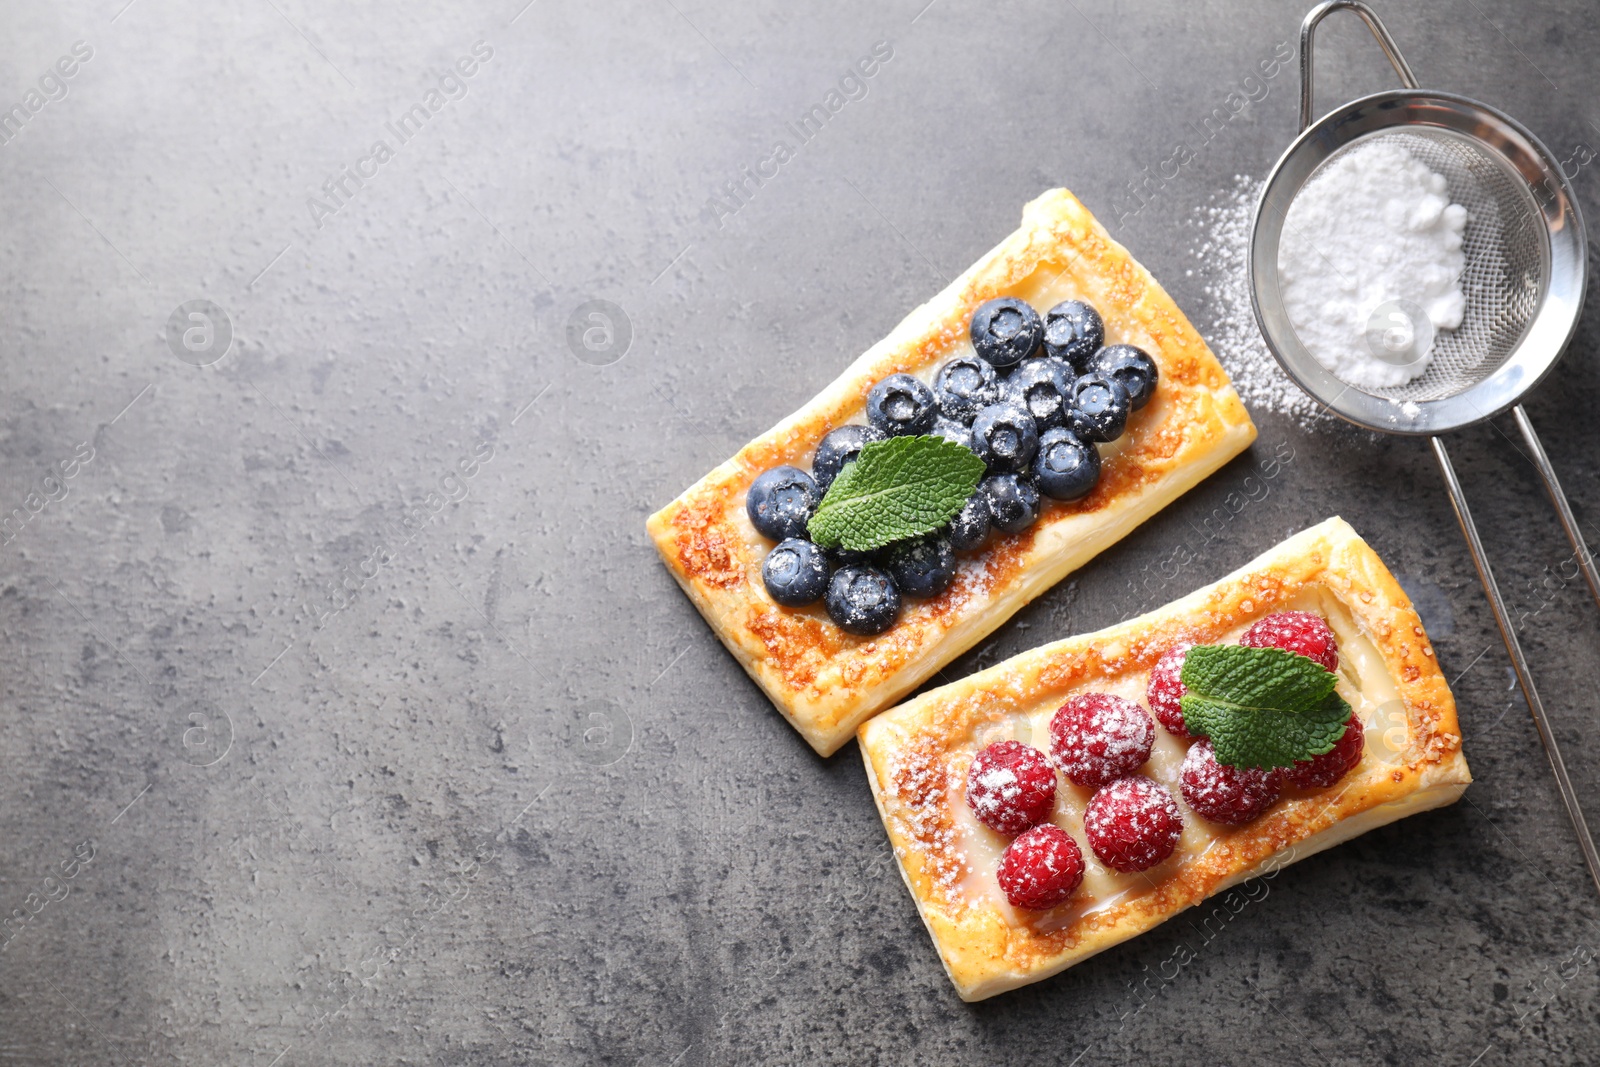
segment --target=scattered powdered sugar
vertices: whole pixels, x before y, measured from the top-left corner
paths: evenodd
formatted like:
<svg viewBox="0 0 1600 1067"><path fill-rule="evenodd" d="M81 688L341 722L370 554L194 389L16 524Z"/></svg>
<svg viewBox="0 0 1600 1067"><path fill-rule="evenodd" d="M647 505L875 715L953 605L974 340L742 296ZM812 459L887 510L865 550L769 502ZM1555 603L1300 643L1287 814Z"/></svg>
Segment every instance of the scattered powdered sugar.
<svg viewBox="0 0 1600 1067"><path fill-rule="evenodd" d="M1466 261L1462 249L1467 213L1460 204L1450 203L1446 179L1415 158L1405 146L1390 140L1360 144L1333 157L1295 197L1287 212L1277 255L1284 309L1306 349L1341 380L1368 389L1399 386L1423 374L1432 360L1435 331L1459 327L1466 306L1459 279Z"/></svg>
<svg viewBox="0 0 1600 1067"><path fill-rule="evenodd" d="M975 777L974 782L979 788L969 793L970 801L980 816L993 816L1021 794L1021 786L1017 776L1010 767L990 767Z"/></svg>
<svg viewBox="0 0 1600 1067"><path fill-rule="evenodd" d="M1194 223L1200 231L1189 250L1198 264L1187 273L1200 279L1205 300L1195 321L1198 329L1224 366L1246 407L1290 416L1307 428L1334 420L1287 376L1265 346L1254 315L1248 269L1249 246L1256 204L1264 182L1244 175L1237 175L1232 188L1217 194L1197 211Z"/></svg>
<svg viewBox="0 0 1600 1067"><path fill-rule="evenodd" d="M934 883L951 894L971 870L966 854L960 847L959 833L947 817L948 794L952 786L951 775L940 758L920 746L914 746L899 755L890 765L888 778L899 801L892 816L899 821L906 835L917 843Z"/></svg>

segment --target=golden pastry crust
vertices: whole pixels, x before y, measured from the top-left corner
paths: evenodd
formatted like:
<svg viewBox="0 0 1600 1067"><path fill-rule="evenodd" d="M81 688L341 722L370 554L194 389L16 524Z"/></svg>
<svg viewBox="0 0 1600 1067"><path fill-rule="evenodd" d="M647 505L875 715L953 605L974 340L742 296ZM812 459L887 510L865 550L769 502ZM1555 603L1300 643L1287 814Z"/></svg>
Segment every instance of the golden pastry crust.
<svg viewBox="0 0 1600 1067"><path fill-rule="evenodd" d="M890 705L1000 625L1022 606L1116 541L1247 447L1256 431L1222 367L1168 295L1068 191L1049 191L1026 206L1020 228L931 301L912 313L810 403L750 444L648 520L648 530L667 566L716 633L782 712L820 754L831 755L869 715ZM768 598L759 573L769 544L754 532L744 512L745 491L758 474L781 463L807 468L820 438L836 426L862 421L871 385L895 372L931 377L947 358L971 350L967 324L977 305L999 296L1019 296L1040 309L1074 298L1090 301L1106 320L1107 342L1142 346L1158 364L1160 381L1153 401L1130 419L1124 438L1103 449L1102 479L1090 495L1073 503L1047 501L1039 522L1021 535L995 538L984 552L962 566L952 589L932 601L908 601L896 625L879 637L853 637L832 624L821 607L785 609Z"/></svg>
<svg viewBox="0 0 1600 1067"><path fill-rule="evenodd" d="M961 998L975 1001L1048 976L1121 942L1236 884L1414 812L1452 803L1470 782L1452 696L1415 610L1375 552L1337 517L1296 535L1229 577L1157 610L1108 629L1041 647L907 703L864 724L859 735L872 789L908 887ZM1162 651L1183 640L1204 643L1231 640L1254 619L1311 602L1321 603L1341 627L1341 661L1363 656L1354 646L1371 649L1364 666L1341 662L1341 688L1367 722L1364 761L1330 790L1288 791L1265 815L1238 829L1205 822L1184 806L1185 834L1174 857L1140 875L1105 874L1106 899L1082 899L1089 884L1053 913L1017 911L983 891L994 870L972 859L980 841L963 828L966 768L981 747L1080 692L1122 685L1139 691ZM1097 863L1083 838L1081 816L1062 818L1059 792L1056 821L1077 839L1092 870ZM1156 771L1144 769L1180 796L1175 774ZM1180 744L1158 727L1166 744Z"/></svg>

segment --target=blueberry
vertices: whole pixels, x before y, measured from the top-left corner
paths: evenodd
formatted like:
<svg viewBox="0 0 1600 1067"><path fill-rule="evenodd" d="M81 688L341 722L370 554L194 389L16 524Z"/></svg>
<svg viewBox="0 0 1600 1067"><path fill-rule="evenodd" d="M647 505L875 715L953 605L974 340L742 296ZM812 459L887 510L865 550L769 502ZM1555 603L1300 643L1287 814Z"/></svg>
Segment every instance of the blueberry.
<svg viewBox="0 0 1600 1067"><path fill-rule="evenodd" d="M759 476L747 491L746 510L752 523L763 536L779 541L789 538L806 536L806 526L822 496L812 476L793 466L784 465L770 469Z"/></svg>
<svg viewBox="0 0 1600 1067"><path fill-rule="evenodd" d="M1076 376L1065 362L1049 358L1033 358L1022 363L1003 384L1002 393L1006 401L1016 405L1031 414L1039 431L1064 424L1070 402L1071 388Z"/></svg>
<svg viewBox="0 0 1600 1067"><path fill-rule="evenodd" d="M850 564L868 564L876 562L880 550L848 550L841 545L826 550L826 556L831 566L836 569Z"/></svg>
<svg viewBox="0 0 1600 1067"><path fill-rule="evenodd" d="M1054 305L1045 315L1044 347L1049 355L1064 359L1081 372L1089 359L1104 343L1104 326L1101 317L1093 307L1081 301L1071 300Z"/></svg>
<svg viewBox="0 0 1600 1067"><path fill-rule="evenodd" d="M831 618L839 627L849 633L866 636L882 633L892 625L899 613L901 605L900 593L893 581L883 570L869 565L853 564L841 567L833 573L826 595L826 607Z"/></svg>
<svg viewBox="0 0 1600 1067"><path fill-rule="evenodd" d="M866 443L888 439L887 435L873 426L861 424L849 424L835 428L824 436L816 449L812 462L812 474L820 493L825 493L845 464L855 460Z"/></svg>
<svg viewBox="0 0 1600 1067"><path fill-rule="evenodd" d="M1080 440L1087 442L1110 442L1122 435L1130 410L1130 403L1127 391L1114 379L1100 374L1087 374L1077 380L1073 390L1073 406L1069 414L1069 427Z"/></svg>
<svg viewBox="0 0 1600 1067"><path fill-rule="evenodd" d="M822 598L828 587L831 570L822 549L813 542L799 538L790 538L781 542L769 552L762 568L762 576L767 591L774 601L784 606L797 607L808 605Z"/></svg>
<svg viewBox="0 0 1600 1067"><path fill-rule="evenodd" d="M903 543L891 552L886 562L886 570L904 596L920 599L936 597L946 591L954 581L956 570L956 558L951 543L943 537L930 537Z"/></svg>
<svg viewBox="0 0 1600 1067"><path fill-rule="evenodd" d="M970 423L980 409L998 400L998 376L994 366L976 355L957 357L944 364L936 378L934 388L936 398L943 415L959 422Z"/></svg>
<svg viewBox="0 0 1600 1067"><path fill-rule="evenodd" d="M1137 411L1146 405L1154 394L1159 376L1156 364L1144 350L1132 345L1113 345L1102 348L1092 356L1087 366L1087 372L1111 378L1121 384L1129 396L1132 410Z"/></svg>
<svg viewBox="0 0 1600 1067"><path fill-rule="evenodd" d="M941 415L935 421L934 425L929 433L933 436L939 437L969 449L973 449L973 438L971 430L968 426L960 422Z"/></svg>
<svg viewBox="0 0 1600 1067"><path fill-rule="evenodd" d="M1033 355L1041 343L1044 326L1036 311L1024 301L1014 298L1001 298L984 302L974 311L970 325L971 340L977 354L998 369L1010 367Z"/></svg>
<svg viewBox="0 0 1600 1067"><path fill-rule="evenodd" d="M1069 385L1078 377L1079 373L1067 359L1043 354L1035 358L1054 365L1059 368Z"/></svg>
<svg viewBox="0 0 1600 1067"><path fill-rule="evenodd" d="M988 466L990 472L1015 472L1027 469L1037 451L1038 437L1037 425L1031 415L1016 405L1003 402L981 409L973 424L973 450Z"/></svg>
<svg viewBox="0 0 1600 1067"><path fill-rule="evenodd" d="M1057 500L1076 500L1087 494L1097 482L1100 471L1100 456L1095 446L1081 441L1066 428L1054 428L1042 435L1033 470L1035 481L1041 493Z"/></svg>
<svg viewBox="0 0 1600 1067"><path fill-rule="evenodd" d="M1028 478L1013 474L1001 474L988 477L980 487L986 498L994 528L1006 533L1019 533L1032 525L1039 515L1041 503L1038 490Z"/></svg>
<svg viewBox="0 0 1600 1067"><path fill-rule="evenodd" d="M938 411L933 391L923 382L907 374L899 373L890 376L877 383L868 395L867 416L870 423L884 433L891 436L925 433L931 428Z"/></svg>
<svg viewBox="0 0 1600 1067"><path fill-rule="evenodd" d="M991 527L991 518L986 497L981 490L969 497L961 510L950 522L947 533L947 537L952 547L959 551L968 551L981 547L988 538Z"/></svg>

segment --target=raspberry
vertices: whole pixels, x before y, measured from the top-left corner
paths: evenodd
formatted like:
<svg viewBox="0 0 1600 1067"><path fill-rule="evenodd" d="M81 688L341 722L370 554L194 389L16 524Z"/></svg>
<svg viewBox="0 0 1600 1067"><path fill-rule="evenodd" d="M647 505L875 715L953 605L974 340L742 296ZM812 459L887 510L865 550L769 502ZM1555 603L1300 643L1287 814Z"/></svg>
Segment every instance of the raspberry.
<svg viewBox="0 0 1600 1067"><path fill-rule="evenodd" d="M1317 662L1330 671L1338 670L1337 642L1325 619L1310 612L1290 611L1267 616L1257 621L1241 636L1239 644L1246 647L1273 647L1301 654Z"/></svg>
<svg viewBox="0 0 1600 1067"><path fill-rule="evenodd" d="M1013 836L1048 818L1053 810L1057 785L1056 773L1043 753L1029 745L1011 739L989 745L973 759L968 774L967 801L978 820L995 831Z"/></svg>
<svg viewBox="0 0 1600 1067"><path fill-rule="evenodd" d="M1181 786L1183 798L1196 813L1208 820L1231 825L1243 825L1259 816L1278 799L1281 791L1281 777L1277 772L1256 768L1242 768L1221 764L1216 760L1210 739L1202 739L1189 748L1182 765Z"/></svg>
<svg viewBox="0 0 1600 1067"><path fill-rule="evenodd" d="M1050 822L1034 827L1015 839L1005 851L997 872L999 883L1009 902L1015 907L1037 910L1051 908L1065 901L1081 884L1085 868L1081 850L1075 841L1063 830Z"/></svg>
<svg viewBox="0 0 1600 1067"><path fill-rule="evenodd" d="M1119 871L1132 873L1148 869L1171 855L1182 832L1182 818L1174 798L1166 787L1145 776L1130 776L1118 780L1098 790L1088 804L1085 816L1085 830L1091 849L1102 862Z"/></svg>
<svg viewBox="0 0 1600 1067"><path fill-rule="evenodd" d="M1183 740L1191 740L1195 737L1186 728L1180 705L1181 697L1187 692L1180 676L1185 656L1193 642L1185 642L1166 651L1152 669L1147 688L1147 698L1151 711L1168 731Z"/></svg>
<svg viewBox="0 0 1600 1067"><path fill-rule="evenodd" d="M1135 771L1149 759L1155 736L1154 721L1142 707L1122 697L1104 693L1087 693L1070 699L1055 714L1050 723L1052 757L1069 779L1080 786L1099 787Z"/></svg>
<svg viewBox="0 0 1600 1067"><path fill-rule="evenodd" d="M1358 716L1353 713L1344 733L1331 750L1308 761L1301 761L1283 772L1283 777L1290 783L1303 789L1321 789L1330 787L1360 763L1364 750L1364 727Z"/></svg>

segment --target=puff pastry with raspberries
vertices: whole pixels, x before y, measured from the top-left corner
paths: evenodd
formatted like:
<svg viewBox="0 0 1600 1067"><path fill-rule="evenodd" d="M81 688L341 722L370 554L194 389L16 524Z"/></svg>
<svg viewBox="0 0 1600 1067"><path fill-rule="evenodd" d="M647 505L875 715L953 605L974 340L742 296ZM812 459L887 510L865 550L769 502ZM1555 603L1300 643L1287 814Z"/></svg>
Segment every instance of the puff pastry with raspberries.
<svg viewBox="0 0 1600 1067"><path fill-rule="evenodd" d="M858 733L873 792L906 883L961 998L976 1001L1046 977L1146 930L1228 888L1407 815L1453 803L1472 780L1461 747L1455 704L1417 613L1374 551L1337 517L1294 536L1229 577L1143 616L1108 629L1044 646L892 709L866 723ZM1329 759L1341 762L1330 775L1277 780L1267 792L1209 790L1210 741L1181 738L1183 720L1161 712L1176 676L1165 672L1162 657L1189 644L1264 643L1336 664L1336 690L1357 718ZM1137 770L1100 791L1074 783L1129 774L1126 745L1062 751L1061 723L1073 707L1133 746ZM1137 827L1154 852L1121 864L1115 851L1102 860L1108 823L1101 805L1112 813L1140 808L1150 820ZM1277 621L1311 618L1336 640L1312 647L1271 631ZM1052 802L1032 751L1053 752L1049 765L1063 769ZM1126 720L1111 712L1129 703L1152 709ZM1013 851L1035 868L1019 873ZM1153 742L1139 733L1155 718ZM1053 876L1068 894L1051 893Z"/></svg>
<svg viewBox="0 0 1600 1067"><path fill-rule="evenodd" d="M1123 537L1247 447L1256 431L1221 366L1171 298L1068 191L1057 188L1028 203L1019 229L871 348L818 396L649 518L648 530L670 572L730 651L817 752L828 756L849 739L862 721L891 705L999 626L1021 607ZM786 607L776 602L763 584L762 564L772 544L757 532L746 512L746 494L757 477L780 466L807 467L824 434L863 419L870 390L888 376L906 374L929 384L948 359L973 353L968 324L979 305L1003 297L1019 299L1040 310L1070 300L1088 302L1104 317L1104 345L1134 345L1149 355L1160 373L1153 397L1129 418L1122 437L1101 446L1100 479L1086 496L1070 502L1047 500L1032 527L997 538L980 554L961 559L952 584L932 598L907 603L889 630L867 637L845 632L820 606Z"/></svg>

